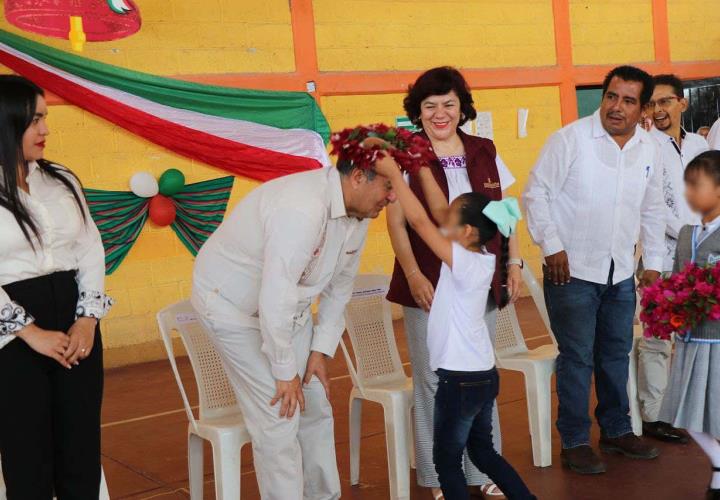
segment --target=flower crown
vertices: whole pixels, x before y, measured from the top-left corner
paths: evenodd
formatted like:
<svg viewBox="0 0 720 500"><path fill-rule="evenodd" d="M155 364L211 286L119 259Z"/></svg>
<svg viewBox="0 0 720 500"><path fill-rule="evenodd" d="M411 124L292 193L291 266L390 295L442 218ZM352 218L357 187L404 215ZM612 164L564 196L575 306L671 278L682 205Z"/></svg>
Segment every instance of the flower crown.
<svg viewBox="0 0 720 500"><path fill-rule="evenodd" d="M332 134L331 141L332 147L331 154L337 155L339 160L350 161L355 167L365 170L371 169L378 158L386 154L390 154L400 166L402 171L412 174L418 172L421 167L435 160L435 155L429 141L423 137L414 134L407 129L392 127L382 124L375 124L367 126L358 126L354 128L348 128ZM369 138L380 138L387 144L377 144L367 147L363 147L363 141Z"/></svg>

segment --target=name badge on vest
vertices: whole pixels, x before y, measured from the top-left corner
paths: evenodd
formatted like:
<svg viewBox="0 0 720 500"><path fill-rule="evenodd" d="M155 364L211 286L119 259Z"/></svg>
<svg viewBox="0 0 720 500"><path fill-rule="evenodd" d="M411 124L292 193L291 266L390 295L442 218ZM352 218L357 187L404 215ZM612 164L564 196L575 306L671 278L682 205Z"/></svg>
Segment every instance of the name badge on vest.
<svg viewBox="0 0 720 500"><path fill-rule="evenodd" d="M487 182L484 183L484 188L487 189L499 189L500 187L500 183L498 182L494 182L489 178L488 177Z"/></svg>
<svg viewBox="0 0 720 500"><path fill-rule="evenodd" d="M719 262L720 262L720 254L709 253L708 258L708 264L712 266L713 266Z"/></svg>

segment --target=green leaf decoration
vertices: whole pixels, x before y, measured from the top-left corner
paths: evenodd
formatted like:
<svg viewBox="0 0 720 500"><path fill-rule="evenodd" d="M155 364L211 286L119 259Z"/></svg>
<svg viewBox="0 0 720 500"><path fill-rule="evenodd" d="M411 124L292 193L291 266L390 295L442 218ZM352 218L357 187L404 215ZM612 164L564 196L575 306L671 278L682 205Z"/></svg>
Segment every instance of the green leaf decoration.
<svg viewBox="0 0 720 500"><path fill-rule="evenodd" d="M234 181L234 176L226 177L187 185L177 194L171 197L175 202L177 213L176 220L172 223L171 227L184 245L195 256L203 244L222 222Z"/></svg>
<svg viewBox="0 0 720 500"><path fill-rule="evenodd" d="M148 211L149 199L139 197L131 192L113 191L107 191L92 189L84 189L90 213L100 232L105 252L106 275L113 273L124 259L139 235L148 217Z"/></svg>

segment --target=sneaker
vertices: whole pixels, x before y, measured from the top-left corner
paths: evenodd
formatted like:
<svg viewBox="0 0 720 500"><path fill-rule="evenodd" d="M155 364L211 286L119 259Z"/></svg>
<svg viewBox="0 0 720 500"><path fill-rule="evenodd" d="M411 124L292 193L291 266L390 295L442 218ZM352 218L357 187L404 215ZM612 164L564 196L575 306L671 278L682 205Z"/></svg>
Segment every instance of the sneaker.
<svg viewBox="0 0 720 500"><path fill-rule="evenodd" d="M605 464L598 456L589 445L582 445L580 446L561 450L561 458L563 466L579 474L598 474L606 472L606 468Z"/></svg>
<svg viewBox="0 0 720 500"><path fill-rule="evenodd" d="M655 459L660 453L658 449L641 438L631 432L615 438L601 437L600 442L600 448L603 452L610 453L618 453L633 459Z"/></svg>

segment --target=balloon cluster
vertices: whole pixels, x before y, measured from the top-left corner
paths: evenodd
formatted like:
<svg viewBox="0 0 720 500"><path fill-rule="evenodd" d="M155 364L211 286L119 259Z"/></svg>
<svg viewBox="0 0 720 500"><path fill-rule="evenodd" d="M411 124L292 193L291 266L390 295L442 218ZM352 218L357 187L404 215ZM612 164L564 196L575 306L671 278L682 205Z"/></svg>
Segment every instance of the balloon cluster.
<svg viewBox="0 0 720 500"><path fill-rule="evenodd" d="M149 207L149 216L152 221L159 226L167 226L173 223L176 217L176 207L171 197L180 192L185 185L185 177L183 173L177 169L172 168L165 171L157 181L152 174L145 172L140 172L133 175L130 180L130 189L136 196L144 198L150 198Z"/></svg>

